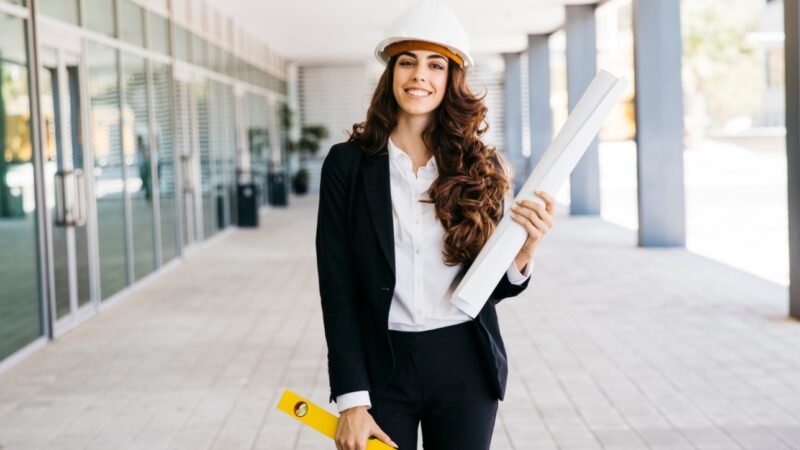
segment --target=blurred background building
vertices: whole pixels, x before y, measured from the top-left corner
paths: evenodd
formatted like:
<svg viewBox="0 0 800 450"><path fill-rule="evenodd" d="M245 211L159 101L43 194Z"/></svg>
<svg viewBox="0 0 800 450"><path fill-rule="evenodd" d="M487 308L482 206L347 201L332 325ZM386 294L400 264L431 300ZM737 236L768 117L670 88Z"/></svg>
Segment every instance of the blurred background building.
<svg viewBox="0 0 800 450"><path fill-rule="evenodd" d="M287 60L210 4L190 1L73 0L41 0L32 5L21 0L0 2L0 260L0 361L47 338L55 338L104 308L128 288L167 268L193 247L237 223L237 183L255 183L260 189L259 203L268 201L267 171L280 172L285 156L279 112L287 98Z"/></svg>

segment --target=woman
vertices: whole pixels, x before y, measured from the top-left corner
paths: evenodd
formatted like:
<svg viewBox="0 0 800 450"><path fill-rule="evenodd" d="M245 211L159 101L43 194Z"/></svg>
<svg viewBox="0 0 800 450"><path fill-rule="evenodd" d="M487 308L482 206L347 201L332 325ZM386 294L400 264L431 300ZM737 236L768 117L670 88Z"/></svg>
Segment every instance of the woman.
<svg viewBox="0 0 800 450"><path fill-rule="evenodd" d="M426 449L489 449L499 400L503 399L507 375L506 357L494 307L503 298L515 296L528 286L535 248L553 224L551 197L538 192L546 206L527 200L511 208L513 220L528 231L528 238L475 320L452 305L448 298L504 213L504 199L510 194L509 177L498 151L481 142L486 107L467 88L466 73L472 65L464 30L450 10L432 1L423 1L395 21L394 32L377 46L376 54L387 66L378 83L365 122L355 125L348 141L333 146L323 162L316 240L318 273L328 354L331 395L340 413L335 439L337 450L364 449L369 436L401 449L416 450L419 423Z"/></svg>

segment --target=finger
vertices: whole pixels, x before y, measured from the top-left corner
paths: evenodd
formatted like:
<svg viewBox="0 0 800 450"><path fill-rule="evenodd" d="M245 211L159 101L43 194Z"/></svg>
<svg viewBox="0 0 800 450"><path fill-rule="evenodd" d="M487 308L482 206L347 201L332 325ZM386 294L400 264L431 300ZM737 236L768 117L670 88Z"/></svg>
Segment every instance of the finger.
<svg viewBox="0 0 800 450"><path fill-rule="evenodd" d="M537 191L536 195L544 199L546 203L545 208L548 213L552 214L554 210L554 199L548 194L543 191Z"/></svg>
<svg viewBox="0 0 800 450"><path fill-rule="evenodd" d="M541 205L530 200L523 200L518 203L519 206L523 206L534 211L544 222L548 224L548 229L554 225L554 220L548 211L544 209Z"/></svg>
<svg viewBox="0 0 800 450"><path fill-rule="evenodd" d="M528 235L525 245L529 244L531 242L535 242L539 240L542 236L541 232L528 220L522 217L517 217L520 223L526 231Z"/></svg>
<svg viewBox="0 0 800 450"><path fill-rule="evenodd" d="M554 200L550 195L543 191L538 191L537 190L536 195L545 200L546 203L554 203Z"/></svg>
<svg viewBox="0 0 800 450"><path fill-rule="evenodd" d="M512 213L511 219L523 226L527 232L530 238L537 240L541 238L542 234L526 217L518 215Z"/></svg>
<svg viewBox="0 0 800 450"><path fill-rule="evenodd" d="M385 432L383 432L376 424L376 427L373 433L373 436L384 443L392 447L398 447Z"/></svg>
<svg viewBox="0 0 800 450"><path fill-rule="evenodd" d="M511 210L525 217L539 229L543 232L545 232L549 230L550 225L545 222L544 220L539 217L539 214L547 214L543 211L534 211L530 209L521 207L515 207Z"/></svg>

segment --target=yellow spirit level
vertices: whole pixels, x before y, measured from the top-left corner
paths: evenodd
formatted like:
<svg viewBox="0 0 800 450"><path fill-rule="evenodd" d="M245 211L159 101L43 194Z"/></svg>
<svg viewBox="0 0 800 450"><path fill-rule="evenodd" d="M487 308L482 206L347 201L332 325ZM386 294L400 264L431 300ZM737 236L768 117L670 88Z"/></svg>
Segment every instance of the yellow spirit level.
<svg viewBox="0 0 800 450"><path fill-rule="evenodd" d="M334 440L338 422L338 418L326 410L303 398L290 390L285 389L278 403L278 409L282 411L332 439ZM371 436L367 442L366 450L395 450L394 448Z"/></svg>

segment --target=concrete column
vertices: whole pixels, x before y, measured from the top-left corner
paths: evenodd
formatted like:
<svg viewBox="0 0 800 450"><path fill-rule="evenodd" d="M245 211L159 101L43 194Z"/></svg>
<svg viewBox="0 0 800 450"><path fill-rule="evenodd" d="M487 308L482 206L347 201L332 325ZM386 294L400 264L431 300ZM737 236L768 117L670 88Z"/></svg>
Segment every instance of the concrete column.
<svg viewBox="0 0 800 450"><path fill-rule="evenodd" d="M505 129L506 146L504 154L512 165L513 175L513 188L515 196L525 180L525 159L522 154L522 101L521 78L521 58L519 53L504 53L505 69L504 99Z"/></svg>
<svg viewBox="0 0 800 450"><path fill-rule="evenodd" d="M591 4L584 5L565 5L566 21L565 25L568 102L568 108L571 112L597 73L596 60L596 38L595 5ZM596 137L570 176L571 215L600 215L600 195L599 172L598 141Z"/></svg>
<svg viewBox="0 0 800 450"><path fill-rule="evenodd" d="M800 31L800 0L784 0L785 59L786 113L787 177L788 202L789 250L789 296L790 300L789 315L800 320Z"/></svg>
<svg viewBox="0 0 800 450"><path fill-rule="evenodd" d="M636 100L638 203L638 233L639 247L685 247L685 221L683 155L683 115L681 69L680 4L675 0L633 0L633 15Z"/></svg>
<svg viewBox="0 0 800 450"><path fill-rule="evenodd" d="M549 145L552 139L553 122L550 101L551 92L550 83L549 35L528 35L528 69L530 140L531 155L528 159L529 165L528 174L539 161Z"/></svg>

